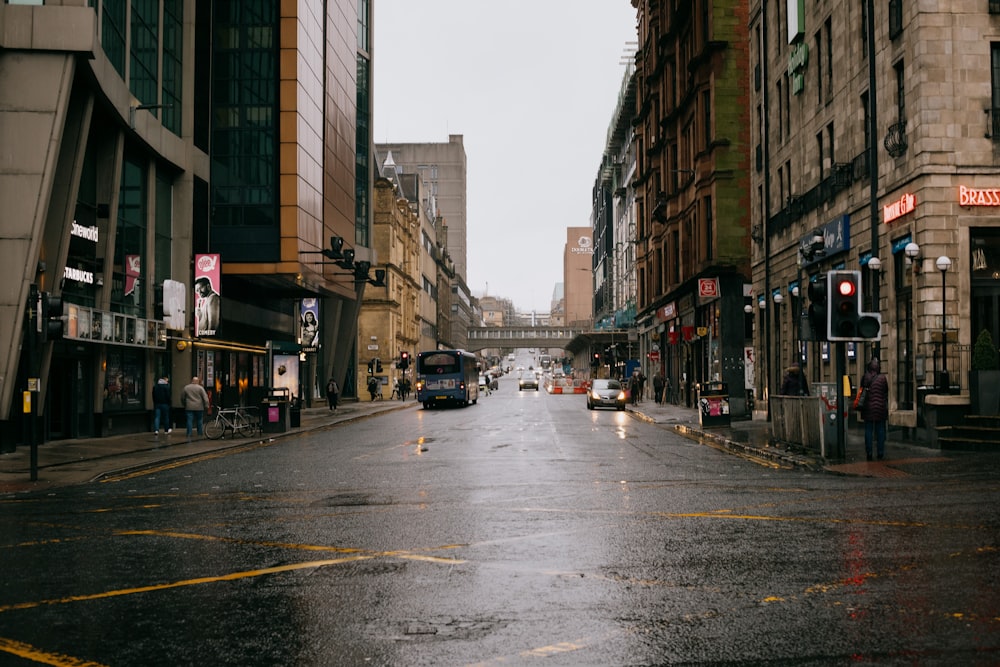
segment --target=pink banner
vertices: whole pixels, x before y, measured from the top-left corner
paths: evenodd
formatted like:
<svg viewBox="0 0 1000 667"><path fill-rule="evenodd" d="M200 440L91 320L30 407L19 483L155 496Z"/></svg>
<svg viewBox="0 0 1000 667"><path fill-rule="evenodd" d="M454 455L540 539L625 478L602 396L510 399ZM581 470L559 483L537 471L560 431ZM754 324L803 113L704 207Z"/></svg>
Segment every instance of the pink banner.
<svg viewBox="0 0 1000 667"><path fill-rule="evenodd" d="M220 284L221 280L221 263L219 254L200 254L195 256L194 289L195 309L194 328L196 337L209 336L216 336L220 322L221 308Z"/></svg>

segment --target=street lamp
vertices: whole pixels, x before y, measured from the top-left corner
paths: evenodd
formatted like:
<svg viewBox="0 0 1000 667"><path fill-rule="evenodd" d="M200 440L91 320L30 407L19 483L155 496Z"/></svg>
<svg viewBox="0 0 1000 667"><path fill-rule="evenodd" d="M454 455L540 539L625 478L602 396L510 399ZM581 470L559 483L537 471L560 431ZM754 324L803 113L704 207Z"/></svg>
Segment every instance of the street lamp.
<svg viewBox="0 0 1000 667"><path fill-rule="evenodd" d="M912 241L905 246L904 251L905 255L910 261L912 263L916 262L920 255L920 246ZM915 268L915 271L919 272L919 268Z"/></svg>
<svg viewBox="0 0 1000 667"><path fill-rule="evenodd" d="M950 393L950 380L948 376L947 361L947 340L946 315L946 273L951 268L952 262L948 256L939 256L936 261L936 267L941 272L942 278L942 369L939 380L939 392L946 394Z"/></svg>

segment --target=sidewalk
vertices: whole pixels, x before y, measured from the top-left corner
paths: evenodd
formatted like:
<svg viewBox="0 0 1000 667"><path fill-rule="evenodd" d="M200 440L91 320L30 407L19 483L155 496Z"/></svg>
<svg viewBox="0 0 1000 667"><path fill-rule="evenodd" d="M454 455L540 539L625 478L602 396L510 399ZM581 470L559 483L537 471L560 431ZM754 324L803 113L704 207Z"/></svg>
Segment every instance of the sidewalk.
<svg viewBox="0 0 1000 667"><path fill-rule="evenodd" d="M753 460L785 468L797 468L836 474L883 478L930 474L939 469L932 464L948 465L952 470L957 465L966 465L976 469L985 466L1000 470L1000 459L995 455L959 452L945 452L900 439L897 431L890 430L887 437L885 460L868 461L865 453L864 430L855 426L848 426L845 460L834 463L826 461L818 454L772 440L770 423L762 420L734 420L729 427L708 428L700 425L698 410L671 404L657 405L653 400L645 400L636 405L627 405L627 410L644 421L672 427L678 433L694 440L718 447Z"/></svg>
<svg viewBox="0 0 1000 667"><path fill-rule="evenodd" d="M420 405L415 401L365 401L342 402L333 413L327 407L302 409L300 427L288 429L285 433L268 433L251 438L234 438L228 433L224 439L212 440L196 435L189 441L183 425L169 434L133 433L107 437L53 441L38 446L38 462L37 481L31 481L30 446L18 446L14 453L0 454L0 495L13 493L44 490L92 481L102 477L171 460L176 460L249 444L265 439L274 439L335 424L356 421L386 411L414 408Z"/></svg>

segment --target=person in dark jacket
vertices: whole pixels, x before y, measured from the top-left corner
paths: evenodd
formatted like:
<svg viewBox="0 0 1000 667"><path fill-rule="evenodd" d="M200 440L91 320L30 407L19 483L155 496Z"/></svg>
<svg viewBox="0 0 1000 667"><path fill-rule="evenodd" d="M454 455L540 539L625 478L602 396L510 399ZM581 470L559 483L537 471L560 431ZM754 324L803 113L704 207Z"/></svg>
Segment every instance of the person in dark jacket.
<svg viewBox="0 0 1000 667"><path fill-rule="evenodd" d="M809 396L809 391L807 381L799 363L794 361L787 369L783 378L780 390L780 395L795 396Z"/></svg>
<svg viewBox="0 0 1000 667"><path fill-rule="evenodd" d="M877 459L882 460L884 456L889 403L888 393L889 389L887 378L880 370L880 361L876 356L869 363L861 382L861 387L868 389L868 396L865 404L860 411L861 416L865 423L865 444L867 460L871 461L873 457L873 439L877 443Z"/></svg>
<svg viewBox="0 0 1000 667"><path fill-rule="evenodd" d="M167 377L163 375L154 386L152 392L152 398L154 406L154 434L158 435L161 423L162 422L168 435L172 431L171 420L171 388Z"/></svg>

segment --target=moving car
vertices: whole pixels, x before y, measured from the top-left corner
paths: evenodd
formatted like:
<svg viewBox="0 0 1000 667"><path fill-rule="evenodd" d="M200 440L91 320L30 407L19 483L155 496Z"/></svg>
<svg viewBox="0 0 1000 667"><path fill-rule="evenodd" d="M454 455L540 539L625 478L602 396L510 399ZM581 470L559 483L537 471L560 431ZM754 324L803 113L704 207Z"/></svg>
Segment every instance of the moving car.
<svg viewBox="0 0 1000 667"><path fill-rule="evenodd" d="M538 392L539 386L538 378L534 370L530 369L520 373L518 381L519 391L526 389L533 389Z"/></svg>
<svg viewBox="0 0 1000 667"><path fill-rule="evenodd" d="M613 407L620 411L625 410L626 400L626 394L625 389L620 381L613 379L594 379L592 383L590 390L587 395L587 409L592 410L598 407Z"/></svg>

